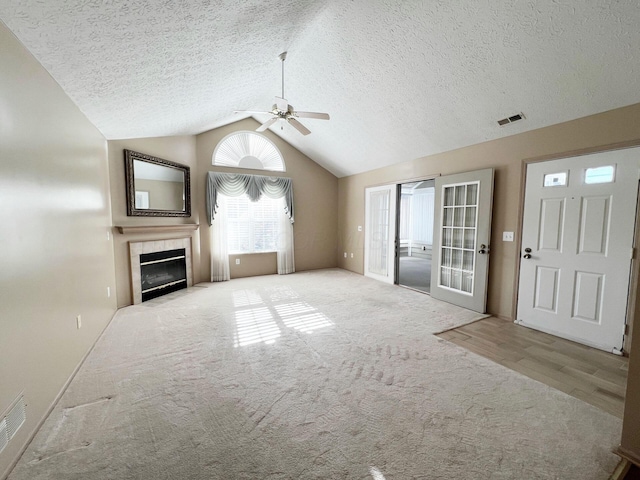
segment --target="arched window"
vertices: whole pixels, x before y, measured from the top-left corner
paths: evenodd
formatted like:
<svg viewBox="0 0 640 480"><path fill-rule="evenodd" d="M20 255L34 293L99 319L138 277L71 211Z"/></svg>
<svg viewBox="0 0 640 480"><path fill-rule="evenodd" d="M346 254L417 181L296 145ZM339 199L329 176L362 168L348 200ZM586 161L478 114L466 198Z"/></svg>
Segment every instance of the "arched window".
<svg viewBox="0 0 640 480"><path fill-rule="evenodd" d="M212 158L212 165L238 168L268 170L285 172L285 164L282 155L274 144L264 136L254 132L248 131L241 131L229 134L221 140L214 151Z"/></svg>

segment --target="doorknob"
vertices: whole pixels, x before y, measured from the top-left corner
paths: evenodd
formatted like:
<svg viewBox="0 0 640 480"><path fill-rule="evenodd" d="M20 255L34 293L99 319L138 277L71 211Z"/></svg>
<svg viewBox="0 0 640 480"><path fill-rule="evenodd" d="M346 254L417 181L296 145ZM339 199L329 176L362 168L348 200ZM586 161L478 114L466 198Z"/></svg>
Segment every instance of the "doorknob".
<svg viewBox="0 0 640 480"><path fill-rule="evenodd" d="M523 258L526 259L530 259L532 258L531 254L528 253L524 255Z"/></svg>
<svg viewBox="0 0 640 480"><path fill-rule="evenodd" d="M532 251L532 249L530 248L526 248L523 250L527 253L531 253Z"/></svg>
<svg viewBox="0 0 640 480"><path fill-rule="evenodd" d="M480 251L479 249L478 253L483 254L487 254L489 253L489 249L487 245L483 244L480 245Z"/></svg>

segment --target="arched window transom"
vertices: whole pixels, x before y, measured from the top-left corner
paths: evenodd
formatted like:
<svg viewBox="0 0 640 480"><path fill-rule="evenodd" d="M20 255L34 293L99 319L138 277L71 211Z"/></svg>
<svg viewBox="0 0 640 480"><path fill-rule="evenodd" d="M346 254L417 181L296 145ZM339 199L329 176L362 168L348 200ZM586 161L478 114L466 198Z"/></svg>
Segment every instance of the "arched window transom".
<svg viewBox="0 0 640 480"><path fill-rule="evenodd" d="M212 165L219 166L276 171L286 171L283 157L275 145L268 139L264 136L254 132L248 131L242 131L229 134L221 140L214 151L212 158Z"/></svg>

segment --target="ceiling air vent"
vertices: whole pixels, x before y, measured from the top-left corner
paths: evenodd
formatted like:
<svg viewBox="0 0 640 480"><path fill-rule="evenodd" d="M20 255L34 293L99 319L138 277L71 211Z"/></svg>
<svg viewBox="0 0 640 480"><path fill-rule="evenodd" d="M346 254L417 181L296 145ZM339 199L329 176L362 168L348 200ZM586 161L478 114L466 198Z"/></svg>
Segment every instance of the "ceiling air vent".
<svg viewBox="0 0 640 480"><path fill-rule="evenodd" d="M499 126L504 126L518 121L526 118L523 113L519 113L512 116L499 120L498 121Z"/></svg>

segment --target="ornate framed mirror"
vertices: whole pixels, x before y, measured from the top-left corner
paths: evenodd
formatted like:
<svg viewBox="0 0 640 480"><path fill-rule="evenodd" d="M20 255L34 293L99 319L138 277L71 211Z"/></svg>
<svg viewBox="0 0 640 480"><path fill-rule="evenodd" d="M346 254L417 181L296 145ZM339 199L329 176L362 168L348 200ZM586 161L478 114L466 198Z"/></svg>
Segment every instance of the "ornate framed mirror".
<svg viewBox="0 0 640 480"><path fill-rule="evenodd" d="M127 216L155 216L176 217L180 216L189 217L191 213L190 190L190 168L184 165L141 153L125 149L125 174L127 209Z"/></svg>

